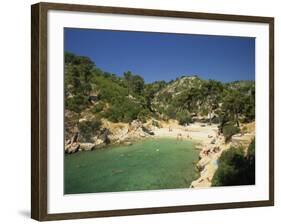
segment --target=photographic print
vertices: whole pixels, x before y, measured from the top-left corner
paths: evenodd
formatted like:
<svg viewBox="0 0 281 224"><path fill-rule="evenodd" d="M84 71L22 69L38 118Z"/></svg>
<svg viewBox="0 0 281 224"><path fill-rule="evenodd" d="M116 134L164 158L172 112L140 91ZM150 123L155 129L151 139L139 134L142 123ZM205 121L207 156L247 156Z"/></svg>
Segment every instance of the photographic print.
<svg viewBox="0 0 281 224"><path fill-rule="evenodd" d="M64 194L72 194L175 189L204 188L223 186L255 185L255 37L224 36L166 33L70 28L64 28L64 136L65 140L64 153Z"/></svg>

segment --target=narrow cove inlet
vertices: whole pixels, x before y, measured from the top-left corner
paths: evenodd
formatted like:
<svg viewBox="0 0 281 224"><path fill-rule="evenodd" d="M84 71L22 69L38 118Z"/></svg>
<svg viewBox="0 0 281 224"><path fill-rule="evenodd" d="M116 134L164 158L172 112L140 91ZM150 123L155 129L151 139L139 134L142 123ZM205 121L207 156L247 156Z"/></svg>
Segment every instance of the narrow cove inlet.
<svg viewBox="0 0 281 224"><path fill-rule="evenodd" d="M192 181L199 177L199 173L196 169L196 165L199 157L199 151L195 149L195 142L185 140L179 141L175 139L161 138L144 139L129 146L122 145L114 146L109 146L105 148L92 151L86 151L73 154L66 154L64 162L64 194L111 192L147 190L189 188Z"/></svg>

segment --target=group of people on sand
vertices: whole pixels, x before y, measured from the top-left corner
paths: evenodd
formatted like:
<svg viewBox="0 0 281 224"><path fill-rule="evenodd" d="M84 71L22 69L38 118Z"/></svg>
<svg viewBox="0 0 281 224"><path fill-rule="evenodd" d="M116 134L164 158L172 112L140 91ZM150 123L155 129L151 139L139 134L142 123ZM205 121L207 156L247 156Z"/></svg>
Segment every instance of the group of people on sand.
<svg viewBox="0 0 281 224"><path fill-rule="evenodd" d="M184 134L180 133L179 133L177 134L177 138L175 139L180 140L184 140ZM193 138L188 134L187 133L186 138L191 140ZM170 125L168 129L170 133L171 132L173 131ZM189 129L185 128L184 131L187 132L188 130Z"/></svg>
<svg viewBox="0 0 281 224"><path fill-rule="evenodd" d="M182 133L178 133L177 136L177 140L184 140L184 135ZM187 133L186 138L191 140L193 138L188 134Z"/></svg>
<svg viewBox="0 0 281 224"><path fill-rule="evenodd" d="M213 147L205 147L202 152L203 154L203 155L207 156L212 153L216 153L220 151L221 150L219 146L217 145ZM220 134L216 133L216 137L211 136L213 135L208 135L208 138L212 138L211 142L209 143L214 144L219 140L219 135Z"/></svg>

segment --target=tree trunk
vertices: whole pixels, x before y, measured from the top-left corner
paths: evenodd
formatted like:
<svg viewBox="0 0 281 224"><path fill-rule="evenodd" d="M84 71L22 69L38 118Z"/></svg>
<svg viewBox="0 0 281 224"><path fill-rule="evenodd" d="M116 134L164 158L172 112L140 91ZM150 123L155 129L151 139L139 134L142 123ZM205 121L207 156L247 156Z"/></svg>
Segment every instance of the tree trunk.
<svg viewBox="0 0 281 224"><path fill-rule="evenodd" d="M211 108L209 113L208 111L209 121L210 126L212 123L212 112Z"/></svg>
<svg viewBox="0 0 281 224"><path fill-rule="evenodd" d="M239 120L239 118L237 117L239 117L237 113L236 116L236 121L237 127L240 127Z"/></svg>

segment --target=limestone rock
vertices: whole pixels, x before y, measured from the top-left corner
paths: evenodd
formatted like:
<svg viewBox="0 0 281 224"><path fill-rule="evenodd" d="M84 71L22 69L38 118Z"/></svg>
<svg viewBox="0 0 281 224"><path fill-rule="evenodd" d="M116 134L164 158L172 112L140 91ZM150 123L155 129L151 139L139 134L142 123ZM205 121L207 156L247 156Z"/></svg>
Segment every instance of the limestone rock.
<svg viewBox="0 0 281 224"><path fill-rule="evenodd" d="M96 145L97 144L91 143L80 143L80 149L78 150L83 151L89 151L94 149Z"/></svg>
<svg viewBox="0 0 281 224"><path fill-rule="evenodd" d="M71 144L70 144L66 146L65 147L65 152L68 153L74 153L78 151L80 147L80 144L76 142Z"/></svg>

